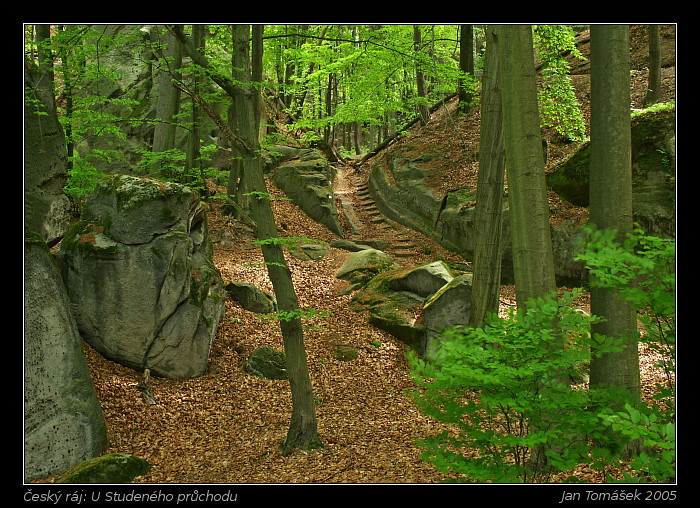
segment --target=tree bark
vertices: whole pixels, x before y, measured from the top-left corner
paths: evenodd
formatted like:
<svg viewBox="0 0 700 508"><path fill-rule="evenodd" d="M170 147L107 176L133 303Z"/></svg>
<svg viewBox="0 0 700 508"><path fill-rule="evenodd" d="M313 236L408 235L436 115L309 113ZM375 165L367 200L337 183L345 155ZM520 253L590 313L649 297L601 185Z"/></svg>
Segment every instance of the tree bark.
<svg viewBox="0 0 700 508"><path fill-rule="evenodd" d="M251 207L257 226L257 235L262 244L262 252L275 293L280 313L293 315L290 319L280 319L292 397L292 416L287 436L282 444L283 454L288 455L295 449L308 450L322 446L317 429L314 397L307 362L298 301L290 272L280 245L274 241L277 237L277 230L264 179L262 158L259 150L258 133L254 108L257 91L251 84L250 65L244 65L235 88L239 88L234 105L239 123L238 127L240 135L253 150L241 152L249 188L258 194L251 201ZM234 45L243 57L240 63L245 64L245 57L250 37L250 25L234 25ZM255 44L262 44L257 37Z"/></svg>
<svg viewBox="0 0 700 508"><path fill-rule="evenodd" d="M192 126L188 138L185 181L191 181L194 177L194 172L199 170L199 176L205 189L207 199L208 197L208 192L204 173L201 166L201 161L199 161L201 145L200 137L201 107L194 98L190 98L192 110L191 116ZM192 28L193 33L192 36L193 44L196 50L201 52L204 48L205 43L204 34L204 25L195 24ZM198 71L192 72L192 89L195 95L199 96L199 86L201 79Z"/></svg>
<svg viewBox="0 0 700 508"><path fill-rule="evenodd" d="M591 132L590 181L590 222L600 229L612 229L617 231L621 240L633 229L632 201L631 136L629 62L629 28L625 25L592 25L591 30ZM640 399L640 379L636 329L636 317L634 308L613 290L591 287L591 314L605 318L604 322L594 325L593 332L607 336L623 338L627 341L623 352L606 354L600 357L592 354L590 380L591 387L617 386L626 389L633 404Z"/></svg>
<svg viewBox="0 0 700 508"><path fill-rule="evenodd" d="M505 168L505 155L503 135L501 98L498 71L498 45L493 26L488 26L486 36L486 52L482 82L480 155L477 187L475 227L475 244L473 270L472 299L469 324L473 327L481 327L487 314L498 311L500 291L502 249L501 245L502 231L502 220Z"/></svg>
<svg viewBox="0 0 700 508"><path fill-rule="evenodd" d="M549 217L549 210L545 178L532 39L531 25L498 25L496 29L499 51L499 68L501 80L504 136L505 142L513 260L517 303L520 308L530 299L554 294L556 288Z"/></svg>
<svg viewBox="0 0 700 508"><path fill-rule="evenodd" d="M460 32L460 70L473 76L474 74L474 48L473 25L461 25ZM459 104L459 111L465 114L469 111L472 105L473 94L461 78L458 82Z"/></svg>
<svg viewBox="0 0 700 508"><path fill-rule="evenodd" d="M649 41L649 55L650 59L649 66L648 89L644 104L648 106L652 105L659 101L661 97L661 65L660 42L660 26L655 24L648 27Z"/></svg>
<svg viewBox="0 0 700 508"><path fill-rule="evenodd" d="M157 115L158 122L155 127L152 152L157 153L175 148L176 122L174 118L179 109L180 91L172 82L173 78L180 80L178 71L182 64L182 46L175 36L166 31L164 35L165 48L163 52L164 60L160 63L161 69L158 74L158 92Z"/></svg>
<svg viewBox="0 0 700 508"><path fill-rule="evenodd" d="M418 107L420 119L422 125L427 125L430 118L430 114L427 106L422 102L426 95L426 91L424 75L421 69L422 64L419 55L420 49L422 44L420 26L415 24L413 28L414 32L414 49L416 57L416 71L417 94L419 102L419 106Z"/></svg>
<svg viewBox="0 0 700 508"><path fill-rule="evenodd" d="M249 175L250 189L258 196L250 202L257 227L257 237L261 242L262 252L274 290L280 312L294 316L299 314L299 306L290 271L280 245L276 242L277 231L263 172L263 166L257 134L259 128L252 122L243 123L236 132L232 131L206 102L197 96L197 101L222 130L232 145L237 145L243 153L245 170ZM300 317L288 320L280 319L280 326L284 344L293 405L291 420L287 436L282 444L283 454L288 455L295 449L309 450L323 446L318 434L315 410L315 401L308 369ZM255 119L253 95L258 92L250 86L250 71L241 75L242 81L237 83L223 76L212 73L210 77L232 97L237 96L239 87L241 100L237 103L239 119ZM207 60L195 50L182 31L169 26L182 42L189 56L204 69L210 69ZM242 48L250 39L249 24L234 30L234 45ZM263 44L257 36L252 44ZM183 90L192 95L192 91L181 85Z"/></svg>

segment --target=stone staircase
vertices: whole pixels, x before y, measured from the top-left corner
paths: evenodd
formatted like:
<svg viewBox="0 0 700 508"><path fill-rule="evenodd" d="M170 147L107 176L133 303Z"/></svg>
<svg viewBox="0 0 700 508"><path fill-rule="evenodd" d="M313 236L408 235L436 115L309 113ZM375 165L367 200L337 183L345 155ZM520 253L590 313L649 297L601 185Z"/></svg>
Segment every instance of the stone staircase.
<svg viewBox="0 0 700 508"><path fill-rule="evenodd" d="M388 243L387 253L396 258L409 258L414 256L414 251L420 247L414 240L411 235L412 231L384 217L370 194L366 180L361 175L355 174L354 177L355 193L360 209L356 213L366 219L367 225L362 233L365 240L369 240L374 239L367 237L367 233L373 233L382 240Z"/></svg>

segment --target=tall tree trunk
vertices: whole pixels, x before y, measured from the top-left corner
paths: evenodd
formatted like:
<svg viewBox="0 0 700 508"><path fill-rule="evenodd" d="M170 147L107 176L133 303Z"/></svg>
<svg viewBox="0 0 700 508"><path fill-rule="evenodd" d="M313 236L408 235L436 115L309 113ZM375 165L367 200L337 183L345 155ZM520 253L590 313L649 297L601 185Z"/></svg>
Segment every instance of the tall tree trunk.
<svg viewBox="0 0 700 508"><path fill-rule="evenodd" d="M649 66L648 89L644 104L648 106L652 105L659 101L661 97L661 65L660 42L660 27L657 23L648 27L649 43L649 58L650 56Z"/></svg>
<svg viewBox="0 0 700 508"><path fill-rule="evenodd" d="M598 229L615 229L622 239L633 229L632 204L632 192L629 57L629 29L627 25L592 25L591 30L591 132L590 181L590 220ZM597 356L592 354L590 380L591 387L614 386L624 388L629 392L630 401L634 403L640 399L640 379L636 329L636 317L634 308L613 290L591 287L591 310L594 315L605 318L604 322L595 325L592 332L608 336L626 339L626 345L624 351Z"/></svg>
<svg viewBox="0 0 700 508"><path fill-rule="evenodd" d="M207 113L221 129L232 145L237 145L244 154L251 190L258 195L252 202L253 214L257 224L257 236L261 241L263 254L277 300L279 311L294 316L299 314L299 306L290 272L283 252L277 241L277 231L263 173L263 166L257 134L258 128L253 124L242 124L238 132L232 131L205 101L198 98ZM279 320L284 343L293 404L291 421L287 436L282 445L284 455L296 449L308 450L322 446L317 429L314 397L307 363L300 317L288 320ZM238 103L239 118L255 119L254 100L250 95L258 92L244 84L250 81L250 74L241 76L245 79L238 84L214 72L209 76L232 97L238 96L238 88L248 91ZM206 59L192 47L182 30L170 25L169 29L181 40L188 55L196 63L206 70L212 69ZM234 45L241 47L249 41L250 28L234 30ZM252 44L263 44L257 37Z"/></svg>
<svg viewBox="0 0 700 508"><path fill-rule="evenodd" d="M420 117L421 124L425 125L429 122L430 116L428 107L425 103L426 91L424 75L422 69L421 57L419 56L422 43L421 36L421 30L419 25L413 25L414 35L414 50L416 58L416 74L417 92L419 104L418 108Z"/></svg>
<svg viewBox="0 0 700 508"><path fill-rule="evenodd" d="M545 177L532 38L531 25L498 25L496 29L499 51L500 78L505 142L513 260L518 305L522 306L530 299L554 294L556 288Z"/></svg>
<svg viewBox="0 0 700 508"><path fill-rule="evenodd" d="M232 145L231 170L229 176L228 191L229 199L233 200L237 206L236 218L248 222L251 212L251 203L249 181L250 175L244 171L245 164L244 159L245 149L237 145ZM250 35L249 25L232 25L231 28L234 40L231 59L232 73L234 83L244 82L251 79L250 54L250 42L247 36L244 41L236 32L246 26ZM249 118L240 116L248 110L239 106L249 98L250 90L241 86L234 86L232 98L232 104L229 108L228 120L230 129L244 139L250 139L241 131L255 123L258 118L253 109ZM255 99L250 98L255 108ZM257 132L255 137L257 143Z"/></svg>
<svg viewBox="0 0 700 508"><path fill-rule="evenodd" d="M475 222L475 242L472 291L472 301L470 315L470 327L482 327L486 314L498 311L500 288L502 249L501 245L502 231L502 217L505 169L505 156L503 134L501 95L498 72L498 42L494 33L494 27L488 26L486 36L486 52L482 82L480 149Z"/></svg>
<svg viewBox="0 0 700 508"><path fill-rule="evenodd" d="M201 162L199 161L201 144L200 137L201 108L195 99L191 98L191 105L192 111L191 115L192 129L188 137L186 169L185 181L191 181L194 177L194 173L199 171L199 176L205 189L207 189L206 181ZM205 42L204 37L204 25L196 24L192 26L192 39L194 48L198 51L203 53L204 46ZM195 94L200 95L199 91L201 79L200 73L196 71L192 73L192 89Z"/></svg>
<svg viewBox="0 0 700 508"><path fill-rule="evenodd" d="M275 242L277 230L264 179L262 157L259 149L258 128L256 124L255 101L256 89L250 85L250 65L243 65L244 71L237 76L236 87L240 89L234 104L239 122L238 129L241 137L251 149L242 152L246 177L250 189L258 194L251 202L251 207L257 226L257 235L262 244L262 251L274 289L280 313L293 315L291 319L280 319L292 396L292 415L288 433L282 445L283 454L287 455L295 449L308 450L322 446L317 429L314 397L308 367L298 301L289 270L281 246ZM234 25L234 45L241 56L240 63L245 64L250 36L250 25ZM253 44L262 44L261 37L256 37Z"/></svg>
<svg viewBox="0 0 700 508"><path fill-rule="evenodd" d="M474 75L474 46L473 25L460 25L460 70L472 76ZM471 107L473 95L470 88L462 78L458 82L459 104L459 111L463 113L467 113Z"/></svg>
<svg viewBox="0 0 700 508"><path fill-rule="evenodd" d="M158 89L157 116L158 122L155 126L152 152L157 153L170 150L175 147L176 125L175 115L179 112L180 90L172 84L173 77L179 79L178 69L182 67L182 46L175 36L166 30L163 36L163 40L166 46L163 51L164 60L160 62L161 69L158 74Z"/></svg>
<svg viewBox="0 0 700 508"><path fill-rule="evenodd" d="M499 64L508 186L513 263L516 288L516 297L519 311L525 308L529 300L540 297L556 296L556 287L542 146L531 25L497 25L496 32L499 50ZM546 443L532 448L528 466L534 470L539 471L547 467ZM531 423L541 430L552 425L544 414L539 422ZM556 372L551 372L552 376L562 376Z"/></svg>

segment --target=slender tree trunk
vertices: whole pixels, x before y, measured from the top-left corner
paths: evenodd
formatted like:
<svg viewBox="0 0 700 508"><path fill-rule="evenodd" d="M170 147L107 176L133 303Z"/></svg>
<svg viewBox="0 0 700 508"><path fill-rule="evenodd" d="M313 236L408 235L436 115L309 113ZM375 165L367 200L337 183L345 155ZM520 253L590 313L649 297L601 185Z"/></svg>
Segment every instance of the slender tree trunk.
<svg viewBox="0 0 700 508"><path fill-rule="evenodd" d="M649 55L650 59L649 66L648 89L645 99L645 106L649 106L654 104L660 100L661 96L661 65L660 42L660 26L656 24L648 26L649 42Z"/></svg>
<svg viewBox="0 0 700 508"><path fill-rule="evenodd" d="M207 189L205 177L201 163L199 160L201 144L200 139L201 108L197 101L191 98L191 105L192 111L191 115L192 129L188 137L187 156L185 180L190 182L194 177L195 171L199 170L199 176L205 189ZM195 24L192 28L192 35L193 45L197 51L203 52L204 44L204 25ZM199 86L202 79L196 71L192 73L192 89L195 94L200 95Z"/></svg>
<svg viewBox="0 0 700 508"><path fill-rule="evenodd" d="M157 117L159 121L155 126L154 138L152 152L162 152L174 148L175 144L176 124L174 118L179 109L180 91L172 83L173 76L179 80L179 74L177 70L182 66L182 47L179 40L167 31L163 36L166 46L163 51L165 59L162 63L158 78L158 92Z"/></svg>
<svg viewBox="0 0 700 508"><path fill-rule="evenodd" d="M590 220L598 229L615 229L622 238L633 231L632 207L632 191L629 58L629 29L627 25L592 25L591 30L591 147L590 170ZM640 379L636 329L636 317L634 308L613 290L591 287L591 310L594 315L605 318L604 322L595 325L592 332L612 337L624 338L627 342L623 352L606 354L600 357L592 354L590 380L592 387L614 386L624 388L629 392L630 401L634 403L640 399Z"/></svg>
<svg viewBox="0 0 700 508"><path fill-rule="evenodd" d="M460 70L473 76L474 74L474 48L473 25L461 25L460 34ZM458 82L459 104L459 111L463 113L467 113L471 107L473 95L470 89L461 78Z"/></svg>
<svg viewBox="0 0 700 508"><path fill-rule="evenodd" d="M519 311L525 308L529 300L540 297L556 296L556 287L543 157L531 25L497 25L496 32L499 50L499 63L508 185L513 260L517 302ZM528 466L537 472L547 468L546 443L532 448ZM541 430L552 425L547 419L547 415L541 415L532 425ZM552 372L552 376L562 376L556 372Z"/></svg>
<svg viewBox="0 0 700 508"><path fill-rule="evenodd" d="M422 44L420 26L414 25L413 29L414 31L414 49L416 57L416 74L417 92L419 103L419 108L418 106L421 124L425 125L429 122L430 116L428 106L423 101L426 96L426 91L424 75L421 69L421 58L419 57L420 49Z"/></svg>
<svg viewBox="0 0 700 508"><path fill-rule="evenodd" d="M209 76L233 98L238 94L237 87L249 92L240 96L244 99L238 102L239 118L248 118L249 122L242 125L238 132L232 131L205 101L199 98L200 104L221 129L232 145L237 145L244 154L251 190L257 193L257 198L252 200L252 209L257 225L257 235L262 244L262 250L269 276L274 288L279 310L287 314L298 315L299 307L290 271L282 250L277 241L277 230L265 183L260 147L257 136L258 127L249 123L255 117L252 94L257 92L244 84L250 81L250 75L243 75L243 81L237 84L215 72ZM293 404L291 421L287 436L282 445L284 455L296 449L308 450L322 446L317 429L314 397L307 364L300 318L281 320L280 324L284 343ZM168 27L182 42L189 57L206 70L211 70L208 61L191 46L182 30L172 26ZM250 30L236 29L234 45L240 47L249 41ZM263 44L257 36L252 44Z"/></svg>
<svg viewBox="0 0 700 508"><path fill-rule="evenodd" d="M531 25L500 25L495 29L498 42L505 144L514 272L518 305L522 306L530 299L553 294L556 289L549 217L549 210L545 178L532 39Z"/></svg>
<svg viewBox="0 0 700 508"><path fill-rule="evenodd" d="M245 164L244 159L246 149L234 144L232 148L231 169L229 176L228 191L229 198L237 204L237 218L248 222L251 211L250 187L248 182L250 175L244 171ZM250 42L247 36L244 41L235 31L247 27L249 35L250 29L248 25L231 25L234 40L231 59L232 73L234 83L243 82L246 78L250 80L251 73L250 62ZM228 117L230 129L244 139L250 139L241 131L256 122L257 118L254 110L250 110L252 115L248 118L241 116L246 110L240 106L247 98L249 92L246 88L234 85L233 95ZM254 108L256 102L251 98ZM257 144L257 133L255 139Z"/></svg>
<svg viewBox="0 0 700 508"><path fill-rule="evenodd" d="M486 36L487 45L482 82L480 153L476 204L474 266L472 289L472 301L470 315L470 327L482 327L485 316L489 313L498 311L500 288L502 249L501 245L505 164L501 99L498 71L498 45L493 26L488 26Z"/></svg>
<svg viewBox="0 0 700 508"><path fill-rule="evenodd" d="M293 318L280 320L292 396L292 416L287 436L282 444L283 454L287 455L295 449L308 450L322 446L317 429L314 397L307 362L298 301L289 270L281 246L274 241L277 237L277 230L264 179L262 158L259 147L255 108L256 89L250 86L250 65L243 65L244 71L238 75L236 87L240 89L234 105L237 111L239 133L251 149L243 151L242 155L248 187L257 193L257 197L251 200L251 207L257 226L257 236L262 243L262 251L275 293L279 310L283 314L297 315ZM234 45L242 58L239 63L246 64L246 49L249 45L250 25L234 25ZM254 44L262 44L261 38L255 37Z"/></svg>

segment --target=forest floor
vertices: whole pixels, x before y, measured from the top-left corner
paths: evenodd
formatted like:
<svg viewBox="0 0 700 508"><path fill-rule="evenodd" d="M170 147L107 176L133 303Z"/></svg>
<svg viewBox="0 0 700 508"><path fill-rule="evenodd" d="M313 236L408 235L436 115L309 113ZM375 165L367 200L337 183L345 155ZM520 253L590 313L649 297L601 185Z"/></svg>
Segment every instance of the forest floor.
<svg viewBox="0 0 700 508"><path fill-rule="evenodd" d="M412 382L406 355L408 348L396 339L368 324L366 316L349 309L350 296L341 294L346 284L333 276L349 253L333 248L323 260L308 262L287 255L301 306L328 313L328 317L305 321L305 344L317 408L318 429L324 447L310 452L298 451L284 458L279 446L286 435L292 408L288 381L261 379L243 372L242 364L249 354L262 345L283 349L278 323L242 309L229 299L212 348L209 372L191 380L151 379L156 405L146 405L139 390L142 374L107 361L86 345L88 361L107 422L111 444L108 452L127 452L147 460L151 467L150 473L136 479L136 483L221 483L225 484L330 483L440 483L447 478L421 457L416 441L439 432L445 427L422 414L411 399ZM430 183L437 189L475 185L477 163L464 153L478 153L478 110L460 118L449 109L437 112L428 126L416 128L398 143L410 143L418 153L423 147L440 146L447 152L454 150L451 167L441 166ZM254 246L251 232L213 207L209 217L210 232L215 242L215 261L225 283L233 281L248 282L272 293L259 246ZM364 213L355 190L366 177L368 168L340 164L335 188L339 198L351 199L362 226L361 237L394 241L400 236L412 238L417 246L398 261L404 265L459 258L419 234L394 224L392 230L378 228ZM283 235L315 238L330 243L335 237L288 201L273 202L279 228ZM573 207L552 196L552 220L585 220L586 210ZM645 348L640 348L645 398L661 375L653 366L654 359ZM574 146L551 142L550 167L566 156ZM633 84L633 98L637 105L646 91L645 73L639 71ZM334 356L338 345L350 346L359 352L356 359L343 362ZM605 481L600 471L582 470L573 473L590 484ZM513 286L504 286L501 301L504 307L515 304ZM587 73L573 79L585 98ZM674 69L665 69L665 84L673 77ZM270 193L283 195L272 186Z"/></svg>

